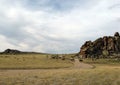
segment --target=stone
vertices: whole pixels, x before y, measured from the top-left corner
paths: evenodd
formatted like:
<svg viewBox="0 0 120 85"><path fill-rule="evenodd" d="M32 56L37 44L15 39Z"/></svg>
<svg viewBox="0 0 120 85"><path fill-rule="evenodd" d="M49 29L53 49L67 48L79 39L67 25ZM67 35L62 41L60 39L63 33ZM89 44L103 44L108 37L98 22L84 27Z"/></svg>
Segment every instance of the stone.
<svg viewBox="0 0 120 85"><path fill-rule="evenodd" d="M93 41L86 41L85 44L84 43L80 49L79 55L83 57L83 58L87 58L93 56L100 56L105 55L105 52L107 52L106 55L111 55L115 53L120 53L120 36L118 32L117 32L113 35L115 36L105 36L101 38L99 38L92 42Z"/></svg>
<svg viewBox="0 0 120 85"><path fill-rule="evenodd" d="M18 54L22 52L17 50L11 49L7 49L2 53L5 54Z"/></svg>
<svg viewBox="0 0 120 85"><path fill-rule="evenodd" d="M119 32L117 32L113 35L119 37L120 37Z"/></svg>

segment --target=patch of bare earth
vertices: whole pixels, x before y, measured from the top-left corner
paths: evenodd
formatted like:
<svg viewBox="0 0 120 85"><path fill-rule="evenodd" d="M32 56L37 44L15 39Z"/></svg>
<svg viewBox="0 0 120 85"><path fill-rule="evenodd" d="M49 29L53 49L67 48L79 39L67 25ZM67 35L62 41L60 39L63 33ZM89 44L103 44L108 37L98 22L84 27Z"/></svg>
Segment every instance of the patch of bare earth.
<svg viewBox="0 0 120 85"><path fill-rule="evenodd" d="M78 59L75 59L74 68L79 69L92 69L94 67L92 65L81 62L80 63Z"/></svg>

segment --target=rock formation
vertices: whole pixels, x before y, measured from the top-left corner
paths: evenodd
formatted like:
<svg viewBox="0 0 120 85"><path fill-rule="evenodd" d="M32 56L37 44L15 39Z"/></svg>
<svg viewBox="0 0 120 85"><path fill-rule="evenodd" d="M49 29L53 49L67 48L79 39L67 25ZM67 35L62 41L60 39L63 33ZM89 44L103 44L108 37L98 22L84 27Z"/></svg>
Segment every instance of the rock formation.
<svg viewBox="0 0 120 85"><path fill-rule="evenodd" d="M13 49L7 49L4 51L0 53L3 54L47 54L45 53L33 52L26 52Z"/></svg>
<svg viewBox="0 0 120 85"><path fill-rule="evenodd" d="M22 52L20 51L11 49L7 49L2 53L5 54L18 54Z"/></svg>
<svg viewBox="0 0 120 85"><path fill-rule="evenodd" d="M84 58L93 57L91 56L95 56L99 57L97 56L110 55L120 53L120 36L118 32L117 32L113 35L115 36L104 36L103 38L99 38L96 40L92 42L93 41L88 41L84 43L86 44L82 45L80 52L79 53L80 57L81 56Z"/></svg>

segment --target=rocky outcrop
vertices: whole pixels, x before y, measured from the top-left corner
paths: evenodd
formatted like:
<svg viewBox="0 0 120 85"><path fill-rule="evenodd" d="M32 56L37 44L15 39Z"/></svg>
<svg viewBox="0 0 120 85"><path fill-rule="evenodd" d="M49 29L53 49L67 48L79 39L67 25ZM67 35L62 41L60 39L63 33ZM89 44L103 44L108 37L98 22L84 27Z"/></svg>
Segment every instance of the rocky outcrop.
<svg viewBox="0 0 120 85"><path fill-rule="evenodd" d="M47 54L45 53L33 52L26 52L13 49L7 49L4 51L0 53L3 54Z"/></svg>
<svg viewBox="0 0 120 85"><path fill-rule="evenodd" d="M2 53L5 54L18 54L22 52L20 51L11 49L7 49Z"/></svg>
<svg viewBox="0 0 120 85"><path fill-rule="evenodd" d="M115 36L104 36L103 38L99 38L96 40L92 42L93 41L89 41L85 42L84 46L83 44L79 53L79 55L85 58L93 56L98 56L109 55L120 53L120 36L118 32L117 32L113 35Z"/></svg>

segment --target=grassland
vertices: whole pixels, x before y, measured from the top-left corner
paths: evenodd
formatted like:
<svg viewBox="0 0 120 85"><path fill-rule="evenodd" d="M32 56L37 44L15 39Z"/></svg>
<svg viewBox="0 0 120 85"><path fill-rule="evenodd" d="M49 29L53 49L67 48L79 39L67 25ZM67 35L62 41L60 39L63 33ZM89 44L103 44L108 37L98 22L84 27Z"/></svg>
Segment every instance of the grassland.
<svg viewBox="0 0 120 85"><path fill-rule="evenodd" d="M116 58L113 59L107 58L103 59L98 59L94 60L90 59L86 59L82 60L85 62L83 63L94 64L107 65L118 65L119 67L120 63L120 59L116 59Z"/></svg>
<svg viewBox="0 0 120 85"><path fill-rule="evenodd" d="M14 70L0 71L0 85L120 85L120 67L116 66L115 67L105 66L98 66L97 68L93 69L62 69L56 70L58 69L48 70Z"/></svg>
<svg viewBox="0 0 120 85"><path fill-rule="evenodd" d="M64 68L71 67L73 64L68 60L63 60L57 59L59 60L52 59L48 56L39 54L30 54L32 55L26 54L22 54L24 55L0 55L0 69L51 69L60 68Z"/></svg>
<svg viewBox="0 0 120 85"><path fill-rule="evenodd" d="M10 66L16 68L16 67L23 68L28 68L28 66L30 66L29 68L50 68L48 69L24 69L18 70L20 69L12 70L0 70L0 85L120 85L120 66L119 62L112 61L108 60L99 60L93 62L95 63L92 63L92 61L88 59L86 60L84 60L84 62L93 64L96 67L93 69L83 69L69 68L65 68L63 69L64 66L68 67L73 65L68 61L55 60L47 58L46 59L46 55L8 55L1 55L0 62L1 66L3 65L7 67ZM61 69L49 69L52 68L56 68L56 66L59 67L61 67ZM115 64L110 64L113 62L115 62ZM12 65L11 65L9 61L11 61ZM106 63L102 64L104 63L102 62L108 62ZM18 61L20 62L22 63L18 63ZM18 58L20 59L17 59ZM6 63L8 64L5 64ZM17 65L14 65L15 64Z"/></svg>

